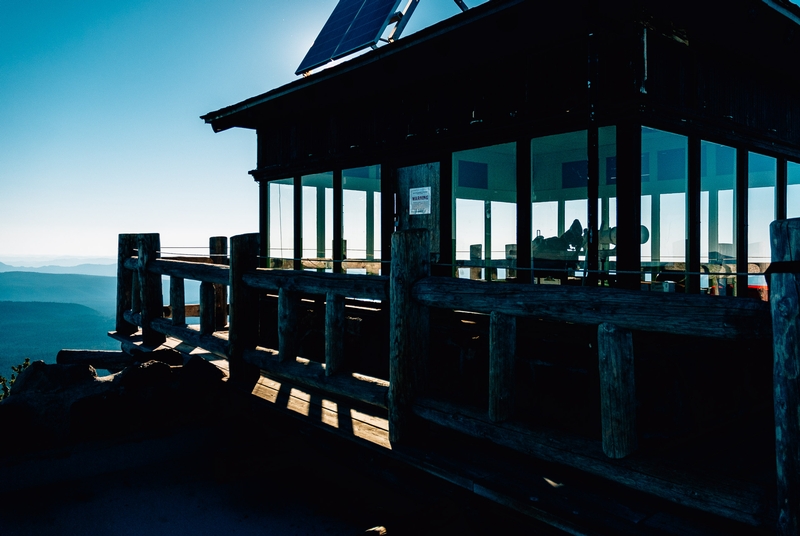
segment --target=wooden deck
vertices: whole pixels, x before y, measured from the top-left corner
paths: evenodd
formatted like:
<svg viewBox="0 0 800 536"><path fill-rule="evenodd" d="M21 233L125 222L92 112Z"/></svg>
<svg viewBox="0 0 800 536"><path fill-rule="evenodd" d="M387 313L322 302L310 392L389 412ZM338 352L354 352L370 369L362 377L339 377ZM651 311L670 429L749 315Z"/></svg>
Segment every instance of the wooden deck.
<svg viewBox="0 0 800 536"><path fill-rule="evenodd" d="M426 473L468 492L569 534L584 535L639 535L650 534L699 535L763 534L763 524L774 523L774 513L762 510L767 501L762 487L718 475L702 475L677 467L665 467L656 460L639 457L611 462L620 484L608 481L609 461L598 444L553 429L536 432L513 422L494 423L479 413L468 414L464 409L439 400L422 398L414 411L433 424L428 430L425 443L393 446L389 439L389 423L386 411L369 404L355 404L350 400L274 377L263 371L251 394L253 402L279 418L293 419L298 426L316 430L333 441L345 442L368 456L385 458L383 465L389 467L381 476L389 481L408 470ZM200 355L228 374L228 361L210 352L169 336L161 348L173 348L188 356ZM653 486L672 489L676 497L683 495L689 479L696 491L686 500L663 500L634 490L650 491ZM110 332L123 346L156 349L142 345L140 331L128 336ZM215 337L227 340L227 332L214 332ZM697 507L720 514L728 519L700 511ZM305 366L309 361L297 358L298 366ZM472 428L469 434L461 433L466 425ZM523 450L534 456L526 456L518 447L526 444ZM473 436L492 438L488 442Z"/></svg>
<svg viewBox="0 0 800 536"><path fill-rule="evenodd" d="M230 262L211 265L158 259L158 235L120 235L117 330L111 333L128 353L163 345L210 359L229 372L231 380L276 418L287 418L372 459L385 459L388 474L414 470L572 534L758 534L792 518L777 511L796 479L775 467L776 425L796 429L796 422L771 412L784 376L771 377L771 353L786 343L772 337L780 325L768 303L752 299L641 292L620 289L482 282L430 276L430 242L424 230L393 233L390 277L258 269L258 234L232 237ZM201 280L201 303L196 310L183 302L183 278ZM171 280L169 319L160 292L164 274ZM199 315L200 326L186 326L187 311ZM796 348L789 345L785 358L794 363ZM227 308L220 292L226 286L231 300ZM791 381L780 389L795 397ZM792 461L778 452L779 464ZM787 453L798 446L789 439Z"/></svg>

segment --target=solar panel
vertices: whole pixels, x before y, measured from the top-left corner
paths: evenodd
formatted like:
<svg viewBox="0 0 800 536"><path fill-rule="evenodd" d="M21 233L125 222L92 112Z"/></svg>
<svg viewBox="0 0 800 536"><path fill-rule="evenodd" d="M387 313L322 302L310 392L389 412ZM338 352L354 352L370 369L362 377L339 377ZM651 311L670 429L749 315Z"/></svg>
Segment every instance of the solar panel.
<svg viewBox="0 0 800 536"><path fill-rule="evenodd" d="M336 59L356 51L373 45L377 43L399 5L400 0L366 0L333 56Z"/></svg>
<svg viewBox="0 0 800 536"><path fill-rule="evenodd" d="M333 12L298 68L296 74L304 73L335 59L376 44L384 31L402 0L340 0Z"/></svg>

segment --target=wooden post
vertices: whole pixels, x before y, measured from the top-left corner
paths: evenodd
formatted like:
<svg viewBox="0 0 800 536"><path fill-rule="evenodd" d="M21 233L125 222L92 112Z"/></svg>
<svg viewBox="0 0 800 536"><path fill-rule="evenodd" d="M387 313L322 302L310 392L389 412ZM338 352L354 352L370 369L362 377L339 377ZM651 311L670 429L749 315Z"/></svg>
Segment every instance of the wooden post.
<svg viewBox="0 0 800 536"><path fill-rule="evenodd" d="M253 233L231 237L230 271L229 346L230 380L250 391L258 380L259 372L257 368L245 362L243 356L246 350L254 349L258 343L259 320L259 292L247 287L243 279L243 274L257 270L259 260L259 233Z"/></svg>
<svg viewBox="0 0 800 536"><path fill-rule="evenodd" d="M148 271L148 264L159 257L160 247L160 234L138 234L139 281L141 296L141 309L143 344L147 346L156 347L164 343L166 339L164 335L154 330L151 326L151 321L163 317L163 303L161 275Z"/></svg>
<svg viewBox="0 0 800 536"><path fill-rule="evenodd" d="M606 323L598 325L598 350L600 381L602 432L603 451L609 458L624 458L637 449L637 438L635 428L635 395L634 362L631 331Z"/></svg>
<svg viewBox="0 0 800 536"><path fill-rule="evenodd" d="M184 278L174 276L170 276L170 301L172 321L174 325L182 326L186 324L185 301L185 289Z"/></svg>
<svg viewBox="0 0 800 536"><path fill-rule="evenodd" d="M298 293L281 288L279 291L278 316L279 360L282 362L293 361L297 357L299 349L298 324L299 310L300 299Z"/></svg>
<svg viewBox="0 0 800 536"><path fill-rule="evenodd" d="M408 442L413 435L411 405L417 392L424 389L427 373L427 361L429 330L429 317L427 308L415 302L410 293L415 282L430 275L430 234L428 230L415 229L392 234L392 261L390 283L390 352L389 375L390 381L388 401L389 440L393 443Z"/></svg>
<svg viewBox="0 0 800 536"><path fill-rule="evenodd" d="M482 260L482 244L475 244L470 246L470 279L475 280L481 279L481 269L480 264Z"/></svg>
<svg viewBox="0 0 800 536"><path fill-rule="evenodd" d="M138 327L125 320L124 315L125 311L131 310L133 305L132 296L134 276L132 271L124 268L124 264L125 260L133 256L137 245L137 235L131 234L120 234L118 238L117 284L116 317L116 322L115 329L120 334L129 335L137 331Z"/></svg>
<svg viewBox="0 0 800 536"><path fill-rule="evenodd" d="M215 330L221 330L227 325L227 285L214 284L214 322ZM209 241L209 252L212 263L224 265L228 263L228 238L223 236L211 237Z"/></svg>
<svg viewBox="0 0 800 536"><path fill-rule="evenodd" d="M514 366L517 343L517 318L492 311L489 327L489 418L495 422L506 421L514 411Z"/></svg>
<svg viewBox="0 0 800 536"><path fill-rule="evenodd" d="M490 318L490 335L489 342L490 346L489 369L489 416L492 421L499 422L507 419L513 414L514 398L514 374L516 343L516 318L508 315L492 312Z"/></svg>
<svg viewBox="0 0 800 536"><path fill-rule="evenodd" d="M340 371L343 365L344 349L345 307L345 301L344 296L334 294L333 292L328 292L326 298L325 335L325 344L326 376L331 376Z"/></svg>
<svg viewBox="0 0 800 536"><path fill-rule="evenodd" d="M215 330L215 293L214 284L207 282L201 282L200 287L200 333L206 335L213 333Z"/></svg>
<svg viewBox="0 0 800 536"><path fill-rule="evenodd" d="M131 298L131 312L135 314L141 313L141 290L140 279L137 272L133 277L132 285Z"/></svg>
<svg viewBox="0 0 800 536"><path fill-rule="evenodd" d="M777 533L786 536L800 534L800 420L800 337L800 270L789 267L780 267L773 264L769 282L769 296L773 326L773 345L774 367L773 371L776 444L778 519ZM776 220L770 225L771 247L772 263L800 262L800 217L788 220Z"/></svg>

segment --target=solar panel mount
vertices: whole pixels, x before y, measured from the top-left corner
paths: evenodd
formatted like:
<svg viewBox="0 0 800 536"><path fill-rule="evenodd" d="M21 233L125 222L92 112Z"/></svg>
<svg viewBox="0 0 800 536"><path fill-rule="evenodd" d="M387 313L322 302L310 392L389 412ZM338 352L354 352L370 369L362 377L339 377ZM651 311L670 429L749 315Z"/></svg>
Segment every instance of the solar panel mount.
<svg viewBox="0 0 800 536"><path fill-rule="evenodd" d="M308 75L310 71L327 63L366 48L376 47L388 26L394 22L394 27L386 40L390 41L398 38L413 11L420 0L340 0L298 68L296 74ZM404 3L404 10L397 10Z"/></svg>

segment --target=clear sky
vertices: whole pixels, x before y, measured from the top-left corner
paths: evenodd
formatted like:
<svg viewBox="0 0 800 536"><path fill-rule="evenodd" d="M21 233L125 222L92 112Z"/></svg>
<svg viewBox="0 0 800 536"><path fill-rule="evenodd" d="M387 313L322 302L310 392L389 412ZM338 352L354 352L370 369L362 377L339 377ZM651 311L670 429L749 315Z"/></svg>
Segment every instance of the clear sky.
<svg viewBox="0 0 800 536"><path fill-rule="evenodd" d="M160 232L162 247L208 246L208 237L258 231L258 187L247 172L255 167L256 135L252 130L234 129L216 134L198 116L294 81L294 72L338 0L129 0L117 3L105 0L0 0L0 259L74 256L115 257L118 233ZM453 0L422 0L403 34L407 35L460 12ZM465 0L470 7L485 1Z"/></svg>

